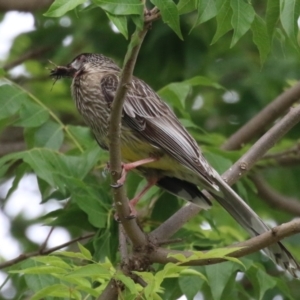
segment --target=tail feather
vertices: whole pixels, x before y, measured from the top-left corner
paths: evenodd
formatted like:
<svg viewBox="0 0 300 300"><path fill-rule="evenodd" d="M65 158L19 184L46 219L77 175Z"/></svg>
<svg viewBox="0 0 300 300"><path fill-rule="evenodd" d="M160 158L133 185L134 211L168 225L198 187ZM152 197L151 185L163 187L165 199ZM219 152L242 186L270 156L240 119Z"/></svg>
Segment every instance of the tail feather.
<svg viewBox="0 0 300 300"><path fill-rule="evenodd" d="M229 185L217 174L215 177L215 181L217 185L218 185L224 196L220 196L219 192L214 194L210 191L223 208L228 211L231 216L252 236L256 236L260 234L264 233L270 230L270 229L259 217ZM282 243L278 242L278 243L271 245L267 248L264 249L264 252L276 263L282 268L287 271L291 273L294 277L297 277L296 271L300 271L300 267L297 261L293 257L291 253L286 249Z"/></svg>

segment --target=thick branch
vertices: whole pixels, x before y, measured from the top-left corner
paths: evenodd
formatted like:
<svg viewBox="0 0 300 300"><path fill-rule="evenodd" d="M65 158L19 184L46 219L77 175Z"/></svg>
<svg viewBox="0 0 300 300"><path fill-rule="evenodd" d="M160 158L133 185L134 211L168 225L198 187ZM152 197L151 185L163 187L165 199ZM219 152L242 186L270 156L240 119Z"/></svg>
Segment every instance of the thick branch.
<svg viewBox="0 0 300 300"><path fill-rule="evenodd" d="M290 197L284 196L280 194L269 186L261 176L257 175L253 176L252 175L250 179L251 179L255 185L259 196L267 203L273 208L279 209L279 210L287 212L293 215L300 216L300 204L299 200Z"/></svg>
<svg viewBox="0 0 300 300"><path fill-rule="evenodd" d="M137 31L133 36L127 52L120 80L113 103L110 117L109 134L110 164L111 175L113 183L116 183L120 177L122 169L121 168L121 152L120 147L121 123L122 109L127 90L130 86L133 72L137 56L143 40L148 30L148 26L145 26L143 30L139 32ZM146 238L144 234L137 224L136 219L129 220L125 218L130 215L130 211L124 187L122 187L113 189L114 201L118 215L127 234L134 246L142 246L146 244Z"/></svg>
<svg viewBox="0 0 300 300"><path fill-rule="evenodd" d="M229 185L233 184L249 171L255 163L258 160L281 138L294 126L300 121L300 105L290 109L291 110L254 144L247 153L242 156L228 171L223 174L223 177ZM201 209L199 207L190 204L180 209L177 213L172 216L150 234L150 238L156 241L168 239L170 237L176 232L190 219L198 214Z"/></svg>
<svg viewBox="0 0 300 300"><path fill-rule="evenodd" d="M235 150L241 148L243 144L248 143L251 139L260 134L265 130L266 126L270 125L273 122L279 117L295 102L300 98L300 82L291 88L285 91L274 100L268 105L259 113L247 123L236 132L223 144L222 149L227 150Z"/></svg>
<svg viewBox="0 0 300 300"><path fill-rule="evenodd" d="M24 253L13 259L0 264L0 269L2 269L13 265L19 262L27 259L31 257L42 255L47 255L51 253L61 249L70 245L78 241L80 241L94 236L94 233L92 233L87 235L75 238L65 243L52 248L46 249L48 250L44 250L38 249L40 250L29 253Z"/></svg>
<svg viewBox="0 0 300 300"><path fill-rule="evenodd" d="M115 280L113 279L111 279L106 287L102 293L97 299L98 300L117 300L118 298L118 286Z"/></svg>
<svg viewBox="0 0 300 300"><path fill-rule="evenodd" d="M251 147L249 151L245 154L228 170L223 174L223 178L231 185L234 183L253 167L257 160L259 160L269 149L273 147L276 142L278 141L291 129L300 121L300 105L294 108L290 108L290 111L279 121L267 132Z"/></svg>
<svg viewBox="0 0 300 300"><path fill-rule="evenodd" d="M242 248L229 254L228 256L237 258L245 256L263 249L281 240L286 237L299 233L300 233L300 219L292 221L273 228L273 229L258 236L241 243L235 244L229 247L240 247ZM183 254L186 258L192 255L192 251L178 251L161 248L159 248L151 253L150 254L150 261L165 264L172 261L174 263L179 262L174 258L168 256L175 254ZM195 260L182 264L185 265L193 266L198 265L207 265L214 264L226 261L226 259L216 258L218 259L203 259Z"/></svg>

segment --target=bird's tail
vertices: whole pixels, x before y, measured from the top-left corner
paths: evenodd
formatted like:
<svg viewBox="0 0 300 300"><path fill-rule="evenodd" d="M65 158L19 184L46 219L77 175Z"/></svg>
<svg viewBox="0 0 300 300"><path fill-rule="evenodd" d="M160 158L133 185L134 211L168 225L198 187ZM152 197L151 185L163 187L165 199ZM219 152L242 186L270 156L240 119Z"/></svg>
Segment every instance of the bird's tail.
<svg viewBox="0 0 300 300"><path fill-rule="evenodd" d="M270 229L259 217L244 201L221 177L218 173L215 178L215 182L219 187L224 196L220 196L220 193L215 193L210 190L210 192L213 196L220 204L223 208L227 210L232 217L252 236L256 236L266 232L270 230ZM286 249L282 243L278 242L278 243L271 245L267 248L264 249L264 252L276 263L282 268L290 273L295 277L297 277L296 271L300 271L300 267L298 263L294 258L290 252Z"/></svg>

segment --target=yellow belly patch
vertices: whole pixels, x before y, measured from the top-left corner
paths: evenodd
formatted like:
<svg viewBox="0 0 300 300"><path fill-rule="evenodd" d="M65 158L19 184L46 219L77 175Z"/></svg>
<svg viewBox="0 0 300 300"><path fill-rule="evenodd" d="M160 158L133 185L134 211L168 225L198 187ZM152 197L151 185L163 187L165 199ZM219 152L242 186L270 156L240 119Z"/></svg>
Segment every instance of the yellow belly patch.
<svg viewBox="0 0 300 300"><path fill-rule="evenodd" d="M145 164L145 167L150 168L161 170L174 170L177 164L180 164L175 160L170 157L171 156L166 155L161 151L147 143L143 144L141 144L128 147L128 145L122 145L121 149L122 159L125 163L138 161L150 157L157 157L158 161L153 162Z"/></svg>

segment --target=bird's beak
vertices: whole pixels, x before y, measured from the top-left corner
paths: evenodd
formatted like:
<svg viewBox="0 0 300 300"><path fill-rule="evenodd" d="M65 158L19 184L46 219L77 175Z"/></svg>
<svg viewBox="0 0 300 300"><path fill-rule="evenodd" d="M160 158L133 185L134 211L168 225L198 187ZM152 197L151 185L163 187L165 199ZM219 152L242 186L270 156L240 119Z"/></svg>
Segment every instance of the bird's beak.
<svg viewBox="0 0 300 300"><path fill-rule="evenodd" d="M56 79L57 80L64 77L74 77L77 71L71 64L66 65L68 66L56 66L56 68L51 70L50 75L50 77L52 77Z"/></svg>

